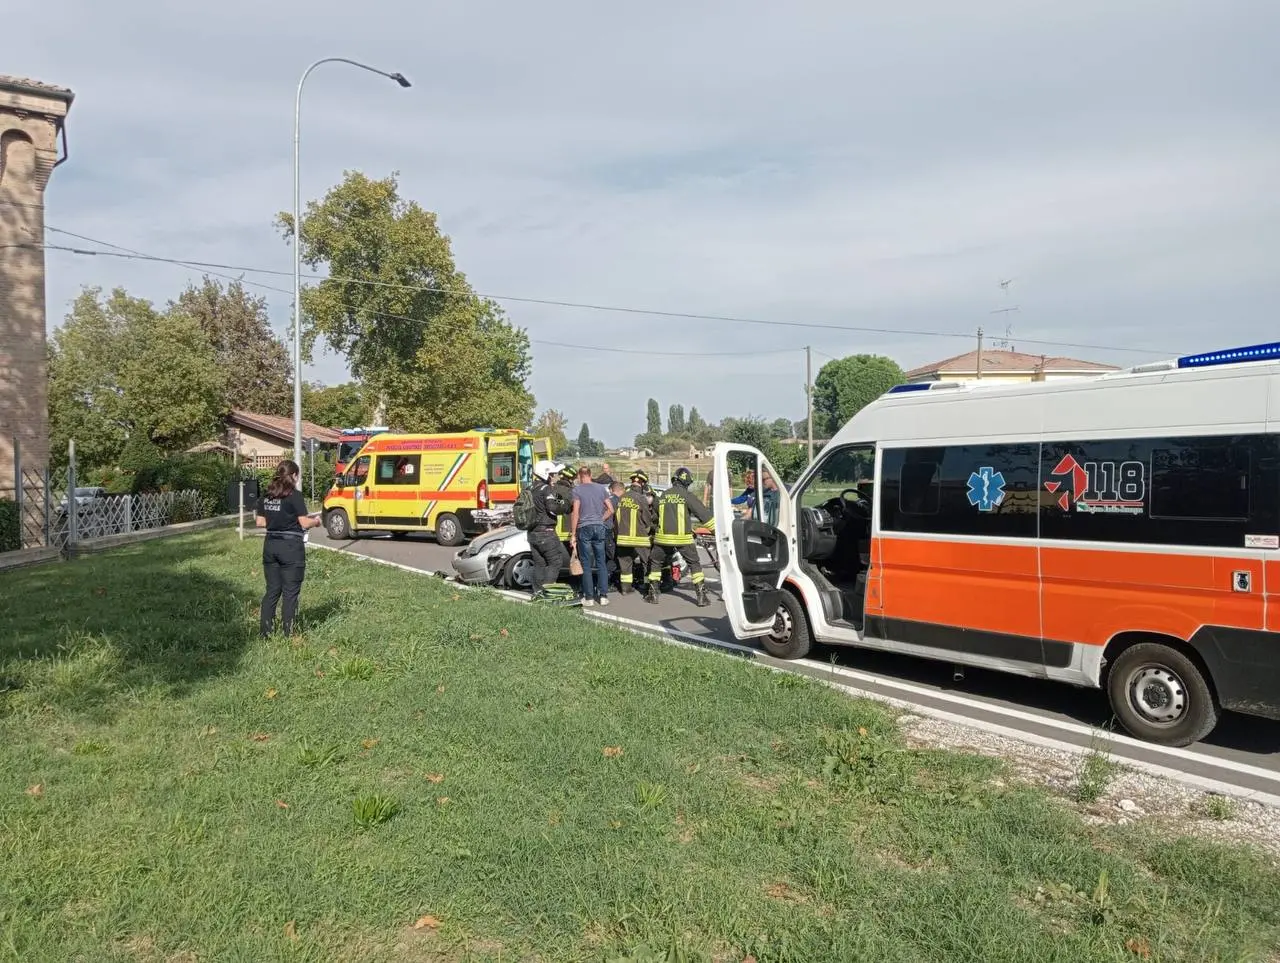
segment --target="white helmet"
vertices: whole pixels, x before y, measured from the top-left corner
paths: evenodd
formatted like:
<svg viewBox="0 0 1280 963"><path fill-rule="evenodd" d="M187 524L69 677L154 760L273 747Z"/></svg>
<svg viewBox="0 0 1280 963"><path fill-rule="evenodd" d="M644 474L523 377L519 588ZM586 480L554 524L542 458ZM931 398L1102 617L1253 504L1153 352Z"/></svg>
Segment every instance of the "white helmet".
<svg viewBox="0 0 1280 963"><path fill-rule="evenodd" d="M560 471L560 466L553 461L544 459L537 462L533 468L533 475L537 478L546 481Z"/></svg>

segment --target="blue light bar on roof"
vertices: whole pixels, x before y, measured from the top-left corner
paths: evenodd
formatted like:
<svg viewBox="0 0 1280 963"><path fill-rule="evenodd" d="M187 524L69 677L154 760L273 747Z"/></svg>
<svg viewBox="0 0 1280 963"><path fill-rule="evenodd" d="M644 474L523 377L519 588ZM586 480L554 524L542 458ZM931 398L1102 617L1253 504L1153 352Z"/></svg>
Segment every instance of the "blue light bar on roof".
<svg viewBox="0 0 1280 963"><path fill-rule="evenodd" d="M889 389L888 393L902 393L929 390L932 384L928 382L922 383L910 383L897 385Z"/></svg>
<svg viewBox="0 0 1280 963"><path fill-rule="evenodd" d="M1177 359L1177 367L1182 368L1204 367L1265 360L1280 359L1280 341L1256 345L1186 356Z"/></svg>

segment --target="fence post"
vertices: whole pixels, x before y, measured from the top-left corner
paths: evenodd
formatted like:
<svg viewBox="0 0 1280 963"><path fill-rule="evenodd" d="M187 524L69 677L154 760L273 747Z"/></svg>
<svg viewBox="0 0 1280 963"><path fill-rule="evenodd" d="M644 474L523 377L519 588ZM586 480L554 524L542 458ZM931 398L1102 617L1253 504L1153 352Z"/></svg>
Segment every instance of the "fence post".
<svg viewBox="0 0 1280 963"><path fill-rule="evenodd" d="M124 495L125 517L125 532L130 534L133 530L132 509L133 505L132 500L132 494Z"/></svg>
<svg viewBox="0 0 1280 963"><path fill-rule="evenodd" d="M14 455L14 482L15 488L14 499L18 524L18 533L19 549L27 548L26 530L23 501L24 497L24 479L22 467L20 440L15 436L12 438Z"/></svg>
<svg viewBox="0 0 1280 963"><path fill-rule="evenodd" d="M238 485L238 529L239 539L243 541L244 535L244 480L243 475L239 478Z"/></svg>
<svg viewBox="0 0 1280 963"><path fill-rule="evenodd" d="M76 474L75 443L73 438L69 441L68 454L69 459L67 471L68 479L68 490L66 498L68 525L68 536L67 541L68 555L72 554L77 539L78 517L78 504L76 498L77 479Z"/></svg>
<svg viewBox="0 0 1280 963"><path fill-rule="evenodd" d="M50 523L51 511L51 474L47 464L43 471L43 499L44 503L43 522L43 543L45 547L49 546L51 538L51 527Z"/></svg>

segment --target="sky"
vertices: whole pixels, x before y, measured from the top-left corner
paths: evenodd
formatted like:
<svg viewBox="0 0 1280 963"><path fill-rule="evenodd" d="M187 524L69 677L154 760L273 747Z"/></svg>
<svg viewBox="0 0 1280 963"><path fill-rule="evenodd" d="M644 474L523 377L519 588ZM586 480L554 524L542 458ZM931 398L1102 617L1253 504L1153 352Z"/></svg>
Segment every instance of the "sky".
<svg viewBox="0 0 1280 963"><path fill-rule="evenodd" d="M1195 351L1275 340L1280 299L1280 57L1280 5L1271 0L1087 0L1055 5L1002 0L881 4L827 0L650 3L642 9L582 0L340 3L335 0L226 0L213 7L138 0L54 0L24 7L0 48L0 71L73 88L68 162L56 170L47 193L46 225L148 254L287 272L243 277L284 291L265 291L276 331L288 331L292 259L272 220L292 204L292 123L297 80L310 61L337 55L407 75L411 89L343 64L321 65L306 83L302 110L301 195L316 199L352 168L378 178L398 170L403 195L438 213L460 268L481 294L791 323L787 325L666 317L504 301L509 317L533 338L533 389L540 409L553 406L612 446L643 430L646 398L698 408L704 416L804 417L805 345L813 346L814 374L829 359L860 352L887 354L908 369L975 348L977 328L1022 350L1128 365ZM57 327L82 285L118 286L163 304L202 272L172 264L48 252L49 328ZM319 353L304 377L331 383L347 378L343 358ZM45 243L97 247L51 231ZM587 346L670 352L645 355L587 350Z"/></svg>

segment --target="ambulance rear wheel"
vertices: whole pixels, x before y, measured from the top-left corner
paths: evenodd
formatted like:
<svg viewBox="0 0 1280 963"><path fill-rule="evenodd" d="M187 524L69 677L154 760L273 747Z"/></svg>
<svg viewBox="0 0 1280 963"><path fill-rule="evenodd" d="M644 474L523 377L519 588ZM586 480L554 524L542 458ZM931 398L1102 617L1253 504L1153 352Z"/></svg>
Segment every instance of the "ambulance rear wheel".
<svg viewBox="0 0 1280 963"><path fill-rule="evenodd" d="M456 514L444 513L437 517L435 529L436 538L439 544L450 547L459 545L465 540L461 523Z"/></svg>
<svg viewBox="0 0 1280 963"><path fill-rule="evenodd" d="M344 509L339 508L330 511L324 520L324 525L329 536L335 539L349 539L353 537L348 516Z"/></svg>
<svg viewBox="0 0 1280 963"><path fill-rule="evenodd" d="M1217 723L1221 710L1213 691L1198 667L1190 658L1173 648L1159 643L1144 642L1126 649L1110 667L1107 680L1108 695L1114 713L1126 730L1137 738L1166 746L1187 747L1207 736Z"/></svg>

